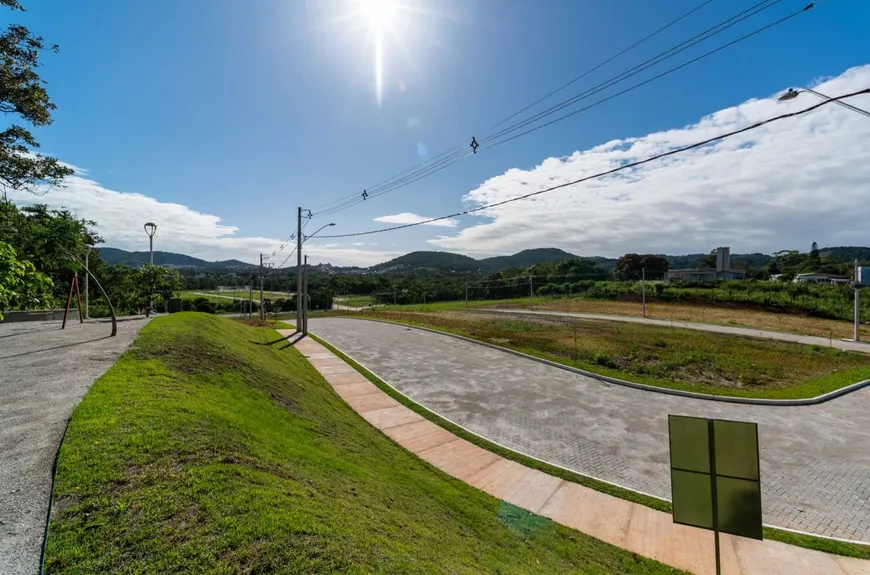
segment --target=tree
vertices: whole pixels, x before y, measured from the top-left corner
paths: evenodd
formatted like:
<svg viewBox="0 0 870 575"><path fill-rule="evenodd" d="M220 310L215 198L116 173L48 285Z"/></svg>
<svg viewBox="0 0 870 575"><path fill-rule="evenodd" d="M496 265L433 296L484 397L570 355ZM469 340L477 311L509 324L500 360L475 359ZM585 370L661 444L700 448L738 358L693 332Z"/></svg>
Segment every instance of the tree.
<svg viewBox="0 0 870 575"><path fill-rule="evenodd" d="M28 261L19 259L15 250L11 245L5 242L0 242L0 321L3 317L2 310L9 310L39 308L49 308L53 302L51 295L52 281L47 276L36 271L32 263Z"/></svg>
<svg viewBox="0 0 870 575"><path fill-rule="evenodd" d="M661 279L666 275L668 268L668 260L662 256L651 254L640 255L638 254L624 254L616 263L613 271L615 278L623 280L634 280L641 279L645 272L646 279Z"/></svg>
<svg viewBox="0 0 870 575"><path fill-rule="evenodd" d="M145 264L136 271L136 275L135 282L137 287L138 305L147 306L153 302L155 294L159 294L165 300L171 297L173 291L178 290L180 285L180 278L178 272L161 266L156 266L149 264Z"/></svg>
<svg viewBox="0 0 870 575"><path fill-rule="evenodd" d="M46 49L43 37L32 35L26 27L11 23L0 36L0 109L7 118L12 114L35 128L52 124L51 113L56 107L49 97L44 82L37 73L40 53ZM40 146L29 130L12 122L0 135L0 183L5 198L6 188L21 189L36 194L42 186L60 185L64 178L74 173L72 169L63 165L56 159L35 152ZM1 4L13 11L24 11L18 0L0 0ZM59 47L55 45L47 49L57 53Z"/></svg>

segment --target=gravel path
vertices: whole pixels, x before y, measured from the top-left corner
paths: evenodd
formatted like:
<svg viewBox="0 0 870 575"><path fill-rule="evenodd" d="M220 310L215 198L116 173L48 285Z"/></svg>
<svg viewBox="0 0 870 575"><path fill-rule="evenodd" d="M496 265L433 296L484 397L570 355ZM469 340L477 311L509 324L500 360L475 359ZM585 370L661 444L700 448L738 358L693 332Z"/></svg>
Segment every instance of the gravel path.
<svg viewBox="0 0 870 575"><path fill-rule="evenodd" d="M758 422L761 445L763 502L765 523L823 535L870 542L870 387L817 406L786 407L731 404L674 396L613 385L507 353L443 335L401 326L346 318L310 319L310 330L348 354L414 400L464 427L502 445L578 472L661 497L670 498L667 414L679 414Z"/></svg>
<svg viewBox="0 0 870 575"><path fill-rule="evenodd" d="M60 330L60 322L0 323L0 572L4 575L32 575L37 572L44 532L54 458L71 413L95 379L104 373L131 343L146 320L118 321L118 336L110 338L111 324L100 321L68 322L66 330Z"/></svg>
<svg viewBox="0 0 870 575"><path fill-rule="evenodd" d="M541 310L506 309L482 308L473 311L489 313L515 315L531 315L611 321L680 328L788 342L837 348L848 351L854 351L870 354L870 343L849 340L831 339L819 337L741 327L637 317L557 311Z"/></svg>

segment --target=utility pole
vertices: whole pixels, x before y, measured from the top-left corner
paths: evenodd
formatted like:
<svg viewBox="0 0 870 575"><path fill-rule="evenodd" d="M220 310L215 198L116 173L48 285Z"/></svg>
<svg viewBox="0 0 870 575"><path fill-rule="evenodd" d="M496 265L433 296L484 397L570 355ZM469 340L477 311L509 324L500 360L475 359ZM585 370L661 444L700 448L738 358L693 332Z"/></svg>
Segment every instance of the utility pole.
<svg viewBox="0 0 870 575"><path fill-rule="evenodd" d="M465 305L467 308L468 302L468 282L466 282L465 285Z"/></svg>
<svg viewBox="0 0 870 575"><path fill-rule="evenodd" d="M645 277L645 266L642 269L642 317L646 319L646 300Z"/></svg>
<svg viewBox="0 0 870 575"><path fill-rule="evenodd" d="M858 259L855 259L854 290L854 341L860 341L860 295L861 285L858 280L858 271L859 267L858 263Z"/></svg>
<svg viewBox="0 0 870 575"><path fill-rule="evenodd" d="M265 313L263 303L263 284L264 280L263 273L263 255L261 252L260 256L259 273L259 305L260 307L259 312L259 316L261 320L265 320Z"/></svg>
<svg viewBox="0 0 870 575"><path fill-rule="evenodd" d="M296 284L297 314L297 320L296 322L297 332L302 332L302 306L301 297L302 269L302 207L300 206L297 213L297 280Z"/></svg>
<svg viewBox="0 0 870 575"><path fill-rule="evenodd" d="M304 258L302 281L302 299L303 307L302 330L303 335L307 335L308 311L309 307L308 288L308 258L307 254Z"/></svg>
<svg viewBox="0 0 870 575"><path fill-rule="evenodd" d="M89 253L91 248L90 245L86 245L85 268L85 303L84 318L89 320L89 272L88 274L89 266Z"/></svg>
<svg viewBox="0 0 870 575"><path fill-rule="evenodd" d="M534 292L533 287L533 276L530 276L529 281L530 279L530 310L533 310L533 296Z"/></svg>

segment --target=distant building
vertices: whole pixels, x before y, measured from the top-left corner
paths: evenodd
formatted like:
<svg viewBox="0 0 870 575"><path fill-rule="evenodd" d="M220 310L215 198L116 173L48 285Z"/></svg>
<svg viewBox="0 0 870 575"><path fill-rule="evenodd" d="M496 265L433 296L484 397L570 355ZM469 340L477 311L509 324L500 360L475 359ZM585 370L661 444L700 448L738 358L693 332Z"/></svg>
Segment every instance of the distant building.
<svg viewBox="0 0 870 575"><path fill-rule="evenodd" d="M669 269L667 273L667 280L674 281L701 282L706 281L725 280L744 279L746 275L745 270L732 269L730 263L730 247L718 247L716 250L716 268L695 268Z"/></svg>
<svg viewBox="0 0 870 575"><path fill-rule="evenodd" d="M794 283L826 283L830 284L845 283L849 283L851 279L844 276L835 274L819 273L812 272L814 273L805 273L797 274L794 279Z"/></svg>
<svg viewBox="0 0 870 575"><path fill-rule="evenodd" d="M865 287L870 287L870 266L862 266L858 268L857 283Z"/></svg>

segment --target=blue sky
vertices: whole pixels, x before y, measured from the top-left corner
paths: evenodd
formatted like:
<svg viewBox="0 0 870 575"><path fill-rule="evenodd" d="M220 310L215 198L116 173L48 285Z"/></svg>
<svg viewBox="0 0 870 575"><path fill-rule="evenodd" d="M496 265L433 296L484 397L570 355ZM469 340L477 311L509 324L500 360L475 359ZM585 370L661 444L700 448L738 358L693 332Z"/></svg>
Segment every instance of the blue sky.
<svg viewBox="0 0 870 575"><path fill-rule="evenodd" d="M383 47L383 91L380 103L375 90L373 29L355 0L229 2L222 0L115 2L97 0L77 4L24 2L28 12L11 16L62 49L44 58L43 75L57 107L54 124L37 132L44 151L82 170L79 181L66 192L50 192L40 201L65 206L98 221L109 246L145 250L147 237L131 232L136 213L159 224L156 246L213 259L232 257L253 261L259 251L271 252L293 229L296 205L310 207L363 190L426 159L430 155L481 137L495 123L699 4L702 0L641 1L397 0ZM373 218L408 213L434 217L473 205L487 179L502 183L513 168L536 174L546 158L563 158L617 139L640 138L698 124L704 117L794 86L804 86L868 63L870 4L863 0L821 0L814 9L723 52L584 113L493 150L482 152L422 181L311 224L336 223L335 234L385 227ZM352 240L311 242L315 260L367 264L413 249L446 249L481 255L554 245L586 255L642 251L651 243L641 235L610 243L606 229L578 240L571 228L585 229L600 213L575 214L548 233L545 219L565 217L557 202L526 223L538 231L522 234L521 211L508 217L513 224L499 227L499 214L459 219L455 228L424 226ZM546 103L576 94L739 12L756 2L714 0L674 27L582 80ZM763 13L620 86L626 86L803 7L807 0L781 0ZM713 241L729 241L728 229L709 235L696 226L652 243L672 252L707 251ZM791 248L789 237L759 238L742 246L737 236L730 241L734 252ZM825 227L806 231L823 245L845 240L842 223L834 219ZM852 137L865 136L865 120L856 115L838 124ZM491 200L516 192L505 184ZM758 177L772 177L784 168L772 167Z"/></svg>

